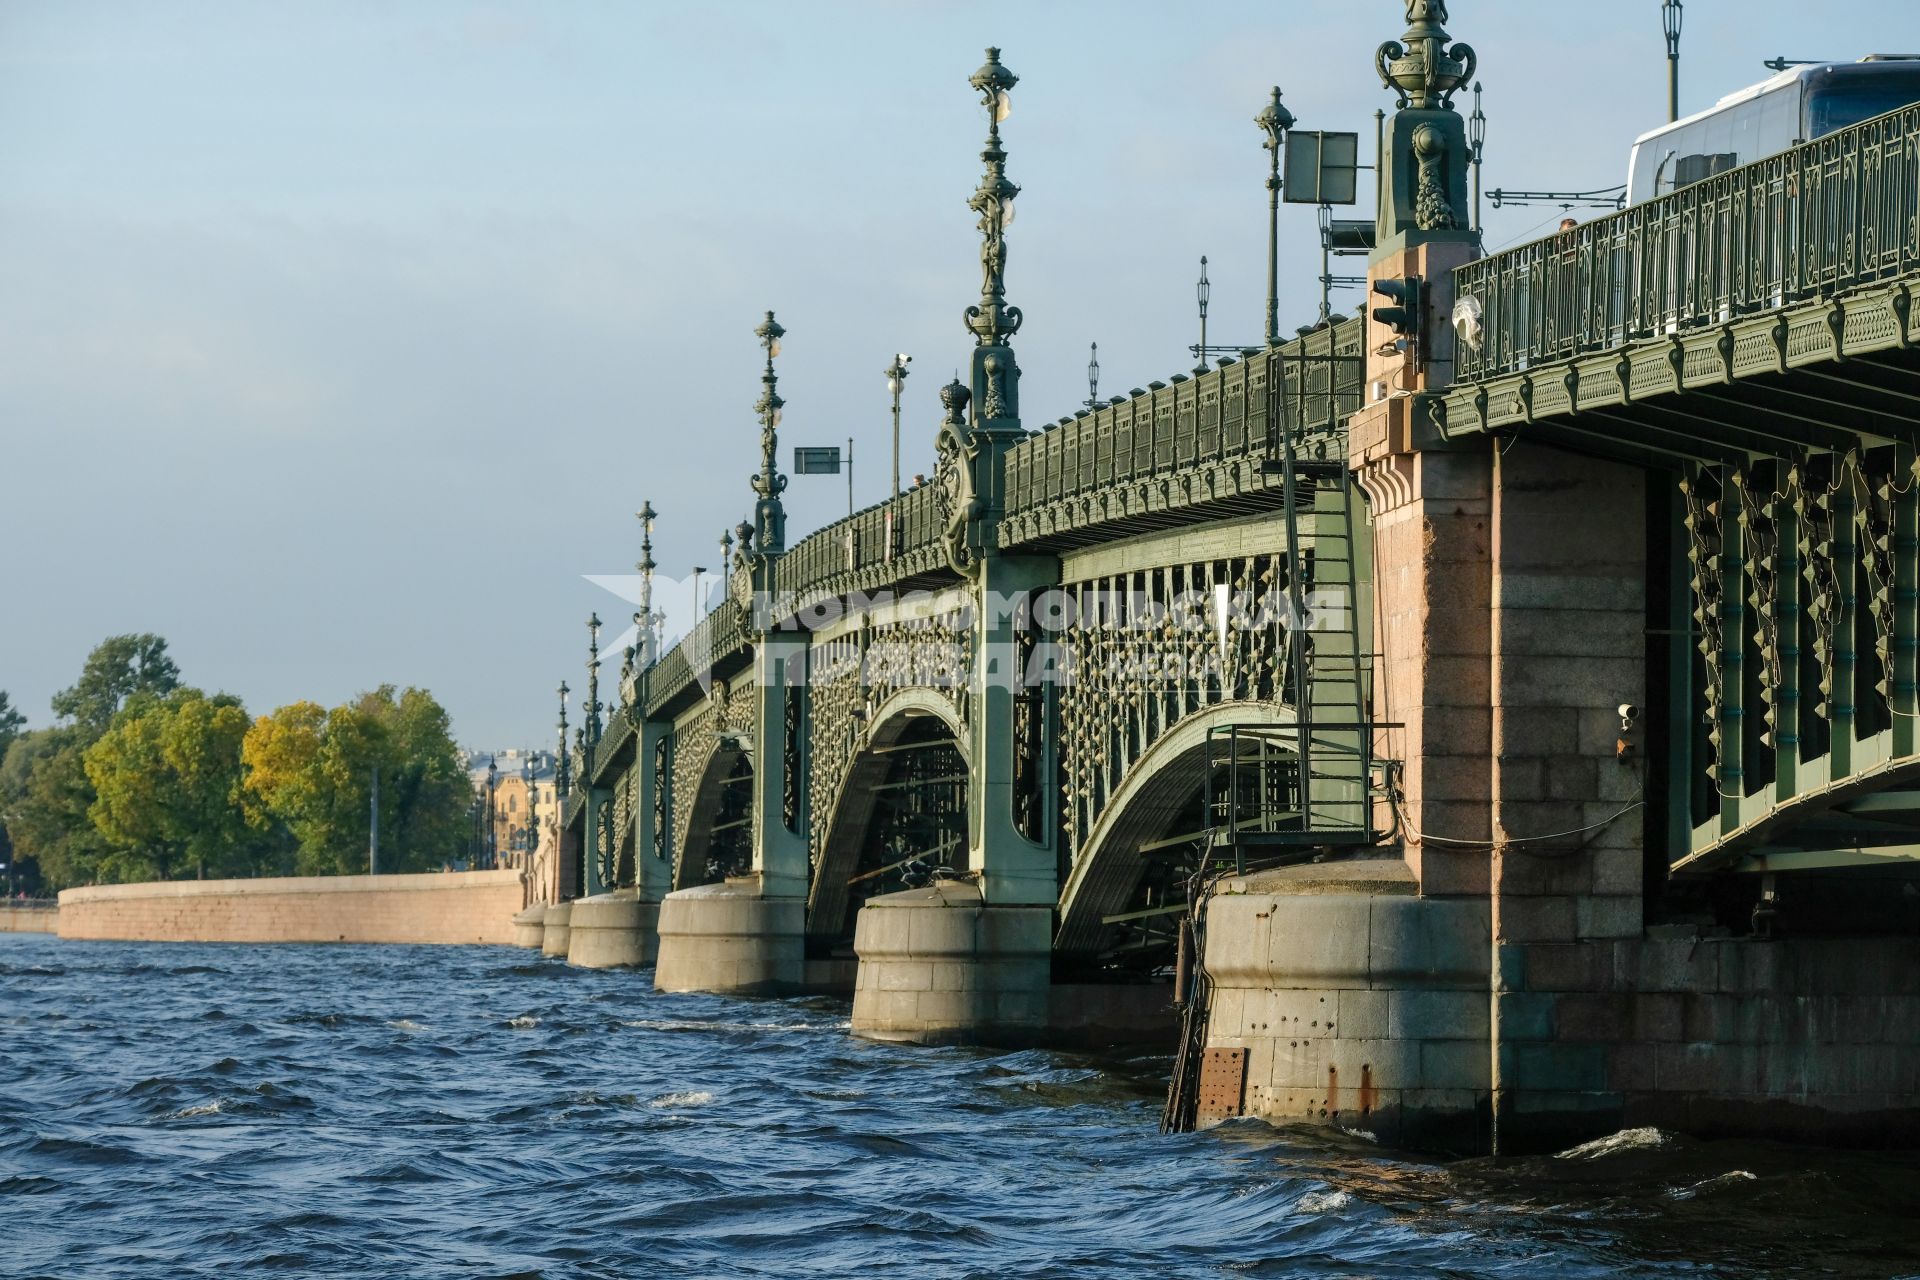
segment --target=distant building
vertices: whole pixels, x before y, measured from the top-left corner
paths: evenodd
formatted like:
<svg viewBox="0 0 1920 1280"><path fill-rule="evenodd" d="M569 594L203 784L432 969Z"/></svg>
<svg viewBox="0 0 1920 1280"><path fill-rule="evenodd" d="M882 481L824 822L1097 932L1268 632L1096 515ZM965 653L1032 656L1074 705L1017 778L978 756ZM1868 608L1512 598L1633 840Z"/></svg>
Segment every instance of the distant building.
<svg viewBox="0 0 1920 1280"><path fill-rule="evenodd" d="M495 769L490 820L495 866L526 871L533 866L533 855L557 814L556 758L553 752L510 749L494 751L468 751L464 760L480 802L487 801L489 764ZM529 775L534 825L529 825Z"/></svg>

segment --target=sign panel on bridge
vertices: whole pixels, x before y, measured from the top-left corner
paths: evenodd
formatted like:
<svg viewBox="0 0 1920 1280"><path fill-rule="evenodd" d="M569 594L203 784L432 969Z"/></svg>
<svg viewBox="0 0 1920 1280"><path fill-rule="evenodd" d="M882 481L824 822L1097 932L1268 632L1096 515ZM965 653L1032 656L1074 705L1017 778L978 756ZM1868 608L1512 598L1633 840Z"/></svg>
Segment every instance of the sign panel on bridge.
<svg viewBox="0 0 1920 1280"><path fill-rule="evenodd" d="M839 474L841 469L841 451L839 446L822 447L796 447L794 453L794 474Z"/></svg>

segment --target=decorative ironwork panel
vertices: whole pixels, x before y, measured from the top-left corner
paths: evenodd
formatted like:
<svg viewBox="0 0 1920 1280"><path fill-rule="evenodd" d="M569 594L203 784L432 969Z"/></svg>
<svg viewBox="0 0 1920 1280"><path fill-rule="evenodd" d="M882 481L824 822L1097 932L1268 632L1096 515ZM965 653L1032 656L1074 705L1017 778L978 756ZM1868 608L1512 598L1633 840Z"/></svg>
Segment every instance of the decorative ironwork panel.
<svg viewBox="0 0 1920 1280"><path fill-rule="evenodd" d="M695 814L701 781L718 750L723 736L742 735L750 740L753 734L754 700L751 686L735 688L722 681L715 683L702 710L676 732L671 758L673 838L672 852L676 884L679 880L679 860L688 846L688 836Z"/></svg>
<svg viewBox="0 0 1920 1280"><path fill-rule="evenodd" d="M1164 567L1075 583L1066 588L1073 602L1075 625L1063 633L1065 676L1059 695L1061 766L1066 842L1075 856L1129 769L1166 731L1203 708L1229 701L1297 702L1290 685L1284 598L1288 567L1284 554L1266 554Z"/></svg>
<svg viewBox="0 0 1920 1280"><path fill-rule="evenodd" d="M969 610L956 609L931 617L870 626L816 646L812 652L808 684L809 820L809 856L817 862L854 760L871 725L870 715L893 694L904 689L926 689L949 703L956 724L968 724L970 705L969 678L972 628Z"/></svg>
<svg viewBox="0 0 1920 1280"><path fill-rule="evenodd" d="M665 860L669 855L670 820L673 802L671 765L673 752L673 738L664 734L656 743L650 766L653 770L653 813L652 854L658 859Z"/></svg>
<svg viewBox="0 0 1920 1280"><path fill-rule="evenodd" d="M1713 786L1694 797L1695 848L1674 851L1677 861L1736 850L1763 838L1768 848L1791 852L1801 838L1815 854L1838 839L1860 848L1890 838L1898 829L1867 825L1843 837L1816 829L1798 838L1791 823L1774 822L1775 811L1817 793L1829 793L1875 770L1916 764L1920 709L1920 487L1911 450L1888 446L1861 453L1820 454L1735 468L1694 467L1683 484L1698 660L1692 683L1705 724L1696 744L1695 767ZM1831 794L1814 809L1831 810L1837 802ZM1828 827L1847 820L1828 814Z"/></svg>

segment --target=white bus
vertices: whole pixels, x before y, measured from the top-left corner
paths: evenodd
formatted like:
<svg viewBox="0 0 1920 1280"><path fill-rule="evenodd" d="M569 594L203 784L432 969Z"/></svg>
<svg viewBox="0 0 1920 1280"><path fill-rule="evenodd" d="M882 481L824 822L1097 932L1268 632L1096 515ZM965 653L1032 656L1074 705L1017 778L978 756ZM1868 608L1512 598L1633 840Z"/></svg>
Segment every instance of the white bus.
<svg viewBox="0 0 1920 1280"><path fill-rule="evenodd" d="M1628 183L1628 202L1642 202L1886 113L1920 101L1920 56L1874 55L1854 63L1822 63L1791 68L1758 85L1730 94L1706 111L1644 134L1632 149Z"/></svg>

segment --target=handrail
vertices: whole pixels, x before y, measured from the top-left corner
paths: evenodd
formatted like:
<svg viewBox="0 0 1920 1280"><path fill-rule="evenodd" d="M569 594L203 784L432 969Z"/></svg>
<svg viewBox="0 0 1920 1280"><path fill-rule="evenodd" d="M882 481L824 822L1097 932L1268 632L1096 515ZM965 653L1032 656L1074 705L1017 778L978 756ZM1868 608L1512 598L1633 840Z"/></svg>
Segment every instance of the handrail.
<svg viewBox="0 0 1920 1280"><path fill-rule="evenodd" d="M1007 515L1108 484L1137 482L1177 466L1265 457L1276 442L1268 434L1266 385L1276 369L1286 385L1287 417L1307 434L1335 434L1359 401L1361 321L1345 318L1288 342L1194 376L1176 375L1175 380L1092 412L1083 412L1031 435L1008 451ZM865 579L881 582L939 570L938 549L945 525L937 485L928 482L823 527L788 549L775 565L774 582L783 608L803 608L811 599ZM747 644L750 618L737 593L640 674L638 699L649 716L669 704L718 660Z"/></svg>
<svg viewBox="0 0 1920 1280"><path fill-rule="evenodd" d="M1706 326L1913 272L1920 261L1920 104L1901 109L1529 244L1461 266L1454 271L1455 298L1479 303L1479 342L1461 341L1455 358L1457 378L1475 382L1556 360Z"/></svg>
<svg viewBox="0 0 1920 1280"><path fill-rule="evenodd" d="M1176 467L1267 456L1278 443L1268 424L1266 388L1275 368L1286 381L1291 420L1309 430L1333 431L1357 405L1360 388L1360 320L1349 317L1283 344L1232 359L1193 377L1182 375L1089 411L1085 409L1014 446L1007 459L1007 509L1010 514L1110 486L1144 481ZM1353 348L1353 357L1342 368L1341 348Z"/></svg>

